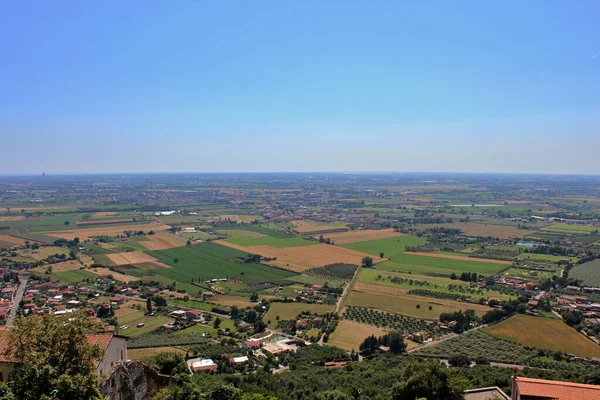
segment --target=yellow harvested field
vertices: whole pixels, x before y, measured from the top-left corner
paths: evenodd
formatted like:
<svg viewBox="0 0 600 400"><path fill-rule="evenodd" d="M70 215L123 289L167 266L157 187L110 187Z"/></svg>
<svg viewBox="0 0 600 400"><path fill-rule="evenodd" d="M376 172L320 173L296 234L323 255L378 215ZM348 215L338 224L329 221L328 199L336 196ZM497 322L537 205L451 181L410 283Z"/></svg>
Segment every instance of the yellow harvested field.
<svg viewBox="0 0 600 400"><path fill-rule="evenodd" d="M364 256L372 257L375 263L388 260L353 250L325 244L284 248L276 248L269 246L250 246L246 247L237 245L224 241L215 241L218 243L230 247L252 254L258 254L264 257L272 258L276 258L276 260L264 262L267 264L296 272L302 272L309 269L320 267L324 265L336 263L343 263L360 265Z"/></svg>
<svg viewBox="0 0 600 400"><path fill-rule="evenodd" d="M473 309L479 317L492 309L488 307L476 304L411 295L407 294L407 290L379 285L357 282L353 291L348 298L347 305L383 310L384 311L406 315L417 318L437 320L441 313L454 312L461 310Z"/></svg>
<svg viewBox="0 0 600 400"><path fill-rule="evenodd" d="M52 271L53 273L70 271L79 269L83 267L77 260L69 260L63 262L47 265L42 266L31 269L32 272L40 273L44 273L51 265Z"/></svg>
<svg viewBox="0 0 600 400"><path fill-rule="evenodd" d="M100 268L90 268L88 271L99 276L105 277L111 275L113 278L115 280L127 283L133 281L139 280L140 278L135 277L110 270L107 268L102 267Z"/></svg>
<svg viewBox="0 0 600 400"><path fill-rule="evenodd" d="M164 250L179 247L185 246L187 242L187 238L185 237L167 232L159 232L153 235L147 235L144 237L148 240L140 241L139 244L145 247L150 250Z"/></svg>
<svg viewBox="0 0 600 400"><path fill-rule="evenodd" d="M53 246L40 247L40 248L36 250L32 250L31 252L22 254L25 256L31 257L37 261L44 259L52 255L59 254L68 254L69 252L68 248Z"/></svg>
<svg viewBox="0 0 600 400"><path fill-rule="evenodd" d="M5 235L1 235L0 238L0 242L3 242L8 243L14 246L25 246L25 243L26 239ZM29 241L30 243L34 243L36 241L30 240Z"/></svg>
<svg viewBox="0 0 600 400"><path fill-rule="evenodd" d="M354 350L358 351L361 343L369 336L374 335L377 337L385 335L389 330L372 325L363 324L350 320L340 320L335 330L331 335L327 344L338 347L348 351Z"/></svg>
<svg viewBox="0 0 600 400"><path fill-rule="evenodd" d="M103 217L116 215L119 213L117 212L97 212L92 215L92 219L95 218L101 218Z"/></svg>
<svg viewBox="0 0 600 400"><path fill-rule="evenodd" d="M404 234L397 232L390 228L391 229L373 230L360 230L329 234L323 235L327 238L329 238L334 241L334 243L339 245L343 244L366 241L389 238L391 237L404 236Z"/></svg>
<svg viewBox="0 0 600 400"><path fill-rule="evenodd" d="M0 222L9 222L20 221L24 219L26 217L22 216L0 216Z"/></svg>
<svg viewBox="0 0 600 400"><path fill-rule="evenodd" d="M238 223L250 222L256 219L263 219L259 217L252 215L218 215L220 216L210 217L209 220L214 221L225 221L227 220L232 221Z"/></svg>
<svg viewBox="0 0 600 400"><path fill-rule="evenodd" d="M113 254L109 254L105 255L116 265L133 264L137 263L150 262L158 261L154 258L145 253L136 251L137 252L128 252Z"/></svg>
<svg viewBox="0 0 600 400"><path fill-rule="evenodd" d="M484 332L503 339L516 342L523 345L548 350L564 352L576 355L582 357L600 357L600 347L592 341L562 321L518 314L495 325L491 325L482 329Z"/></svg>
<svg viewBox="0 0 600 400"><path fill-rule="evenodd" d="M121 319L127 316L138 313L140 312L139 306L142 312L146 312L146 303L139 301L128 301L118 308L115 312L115 317Z"/></svg>
<svg viewBox="0 0 600 400"><path fill-rule="evenodd" d="M429 257L450 259L467 261L482 262L500 264L508 265L512 265L513 262L504 260L488 259L473 257L464 256L449 254L432 253L424 252L411 252L410 255L417 255Z"/></svg>
<svg viewBox="0 0 600 400"><path fill-rule="evenodd" d="M83 254L79 254L79 259L81 263L83 263L84 266L89 266L93 264L94 262L93 258L90 256Z"/></svg>
<svg viewBox="0 0 600 400"><path fill-rule="evenodd" d="M241 308L252 307L258 303L252 303L248 297L244 297L227 295L219 295L210 299L210 302L220 305L229 306L236 306ZM265 296L260 296L261 300Z"/></svg>
<svg viewBox="0 0 600 400"><path fill-rule="evenodd" d="M323 231L334 230L338 230L347 226L343 223L326 223L317 221L305 220L296 220L291 222L294 227L294 230L299 233L303 233Z"/></svg>
<svg viewBox="0 0 600 400"><path fill-rule="evenodd" d="M522 230L512 226L492 225L488 224L466 223L449 223L445 224L441 224L417 225L416 228L421 229L430 229L436 227L442 227L450 229L461 229L465 234L473 236L492 237L504 238L519 237L529 233L528 231Z"/></svg>
<svg viewBox="0 0 600 400"><path fill-rule="evenodd" d="M72 240L76 237L82 240L96 236L111 236L122 235L124 231L142 231L146 232L151 230L156 231L168 230L170 226L159 223L150 223L148 224L137 224L113 226L109 226L88 228L75 229L56 231L43 232L44 234L65 239Z"/></svg>
<svg viewBox="0 0 600 400"><path fill-rule="evenodd" d="M152 348L145 348L131 349L127 350L128 359L136 361L141 360L145 358L154 356L162 352L175 353L184 355L186 351L176 347L156 347Z"/></svg>

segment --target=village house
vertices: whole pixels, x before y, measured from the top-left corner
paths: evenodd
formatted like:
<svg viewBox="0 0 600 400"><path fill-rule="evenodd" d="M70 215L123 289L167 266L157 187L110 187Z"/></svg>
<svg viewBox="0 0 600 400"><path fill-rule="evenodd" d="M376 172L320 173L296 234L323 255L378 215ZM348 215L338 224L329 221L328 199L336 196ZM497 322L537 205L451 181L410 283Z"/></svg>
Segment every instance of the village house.
<svg viewBox="0 0 600 400"><path fill-rule="evenodd" d="M218 370L218 365L211 359L207 359L198 358L192 359L187 361L188 367L191 373L195 373L205 371L207 371L215 374Z"/></svg>

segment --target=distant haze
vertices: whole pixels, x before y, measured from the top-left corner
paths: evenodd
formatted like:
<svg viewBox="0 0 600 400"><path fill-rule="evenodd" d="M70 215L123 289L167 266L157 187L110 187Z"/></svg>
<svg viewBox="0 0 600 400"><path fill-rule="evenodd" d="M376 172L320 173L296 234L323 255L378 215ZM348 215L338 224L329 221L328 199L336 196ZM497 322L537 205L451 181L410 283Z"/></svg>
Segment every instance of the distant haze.
<svg viewBox="0 0 600 400"><path fill-rule="evenodd" d="M0 174L147 172L392 171L509 172L600 174L600 23L600 3L552 1L448 2L347 1L257 2L150 2L142 1L5 2L0 13Z"/></svg>

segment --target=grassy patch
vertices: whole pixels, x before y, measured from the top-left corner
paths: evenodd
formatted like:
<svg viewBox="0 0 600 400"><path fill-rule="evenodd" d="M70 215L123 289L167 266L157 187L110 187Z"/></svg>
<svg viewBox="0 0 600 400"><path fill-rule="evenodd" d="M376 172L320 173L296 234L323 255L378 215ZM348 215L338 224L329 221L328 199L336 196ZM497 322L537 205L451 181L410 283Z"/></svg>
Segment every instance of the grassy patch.
<svg viewBox="0 0 600 400"><path fill-rule="evenodd" d="M406 246L418 246L426 243L426 239L413 236L399 236L401 237L396 237L352 243L341 245L343 247L362 252L374 255L378 255L383 252L385 258L392 258L406 251Z"/></svg>
<svg viewBox="0 0 600 400"><path fill-rule="evenodd" d="M575 279L580 279L587 285L596 286L600 286L600 259L598 259L593 261L581 264L574 267L569 273L569 277Z"/></svg>
<svg viewBox="0 0 600 400"><path fill-rule="evenodd" d="M279 316L279 320L294 320L297 316L299 314L305 311L317 314L325 314L333 311L335 307L332 305L299 303L284 303L276 302L272 303L267 313L263 317L263 321L267 322L268 326L274 329L278 321L276 316Z"/></svg>
<svg viewBox="0 0 600 400"><path fill-rule="evenodd" d="M523 315L516 315L495 325L484 328L484 332L503 339L516 342L526 346L555 351L565 352L583 357L600 357L600 347L572 328L567 325L562 321L544 318L540 318Z"/></svg>
<svg viewBox="0 0 600 400"><path fill-rule="evenodd" d="M597 226L575 225L565 224L558 223L560 224L554 224L540 229L543 231L562 233L573 234L581 234L590 233L599 229L599 227Z"/></svg>
<svg viewBox="0 0 600 400"><path fill-rule="evenodd" d="M51 274L52 279L67 284L75 283L90 279L95 281L98 277L96 275L85 270L73 270L71 271L59 272Z"/></svg>

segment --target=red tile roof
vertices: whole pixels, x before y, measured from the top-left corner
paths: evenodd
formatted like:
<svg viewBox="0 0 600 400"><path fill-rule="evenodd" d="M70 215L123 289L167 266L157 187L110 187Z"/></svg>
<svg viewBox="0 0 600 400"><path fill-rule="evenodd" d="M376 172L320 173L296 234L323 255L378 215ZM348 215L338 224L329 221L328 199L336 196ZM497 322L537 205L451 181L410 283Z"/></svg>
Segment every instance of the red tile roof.
<svg viewBox="0 0 600 400"><path fill-rule="evenodd" d="M518 389L521 396L533 396L537 397L564 400L600 400L600 385L591 385L557 381L546 380L520 377L517 380Z"/></svg>
<svg viewBox="0 0 600 400"><path fill-rule="evenodd" d="M104 351L107 348L114 335L110 333L101 333L99 334L91 334L88 338L88 344L98 344Z"/></svg>

